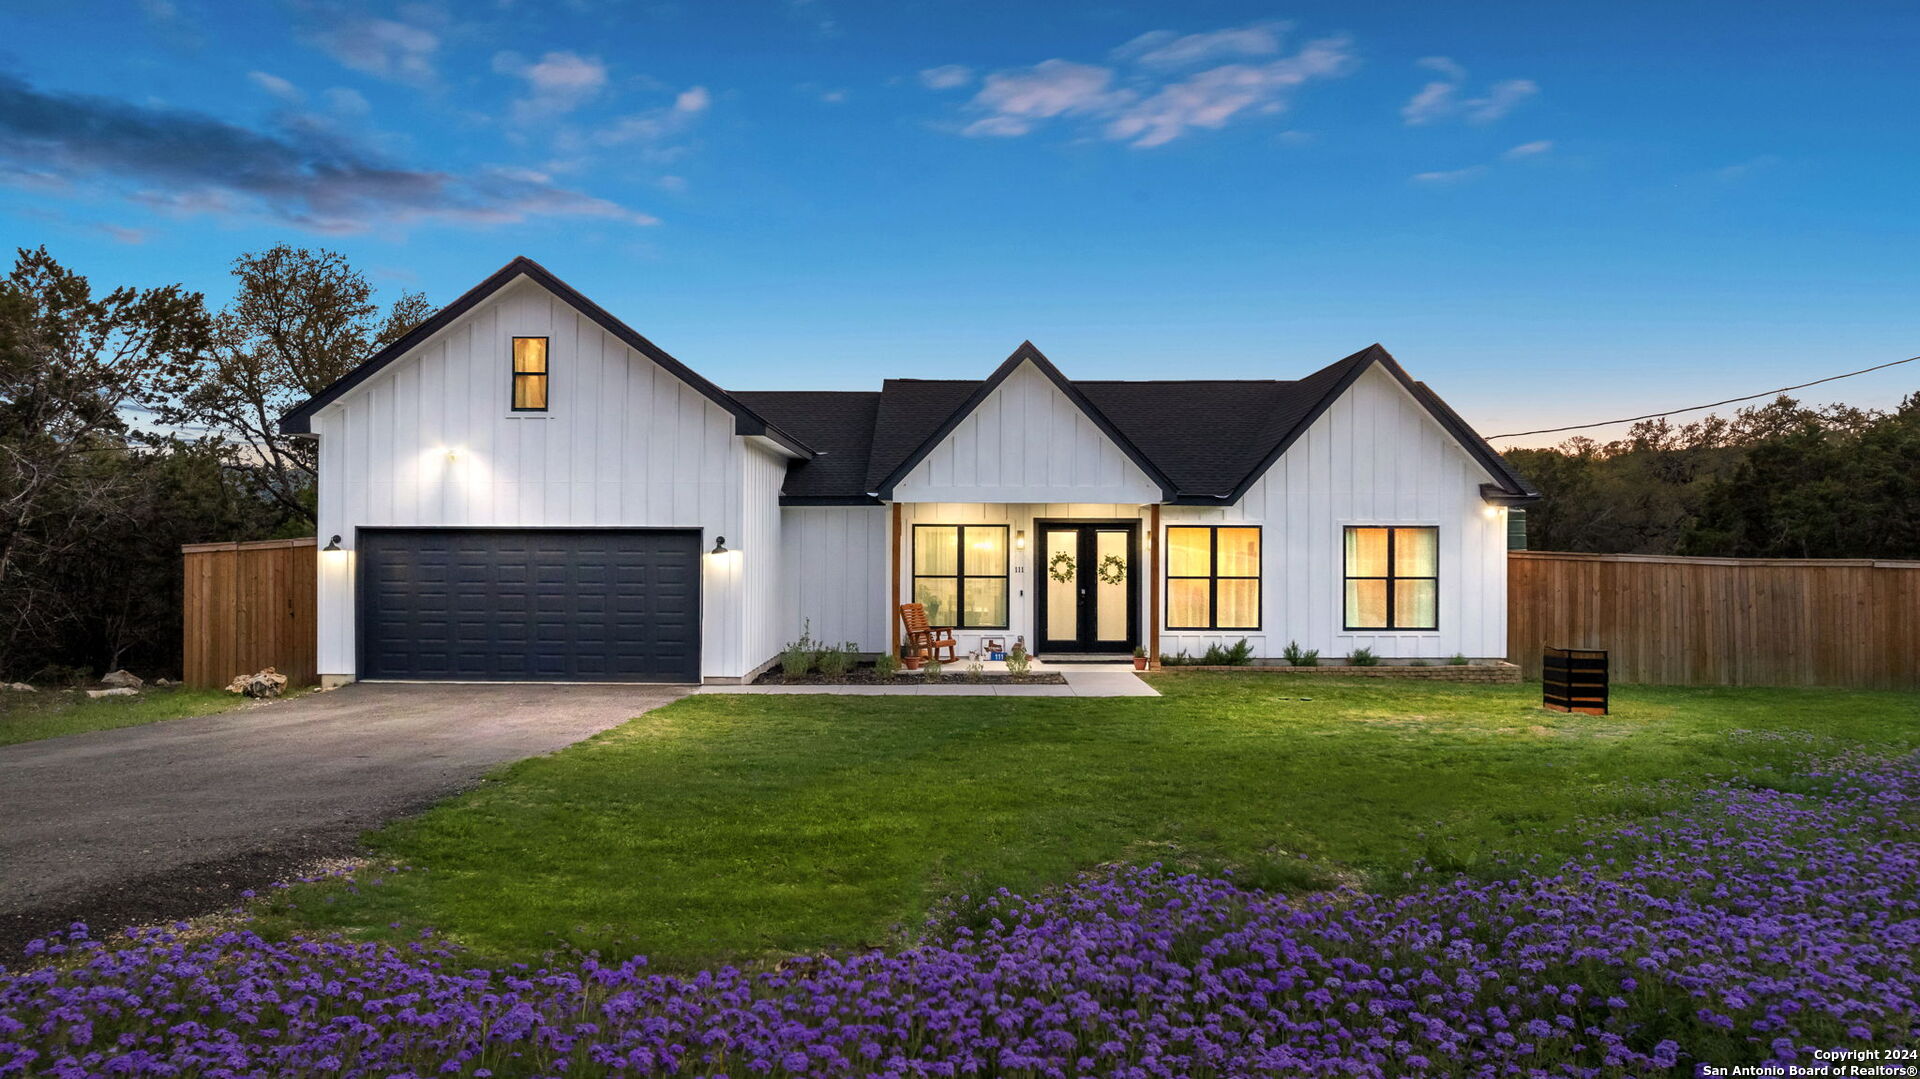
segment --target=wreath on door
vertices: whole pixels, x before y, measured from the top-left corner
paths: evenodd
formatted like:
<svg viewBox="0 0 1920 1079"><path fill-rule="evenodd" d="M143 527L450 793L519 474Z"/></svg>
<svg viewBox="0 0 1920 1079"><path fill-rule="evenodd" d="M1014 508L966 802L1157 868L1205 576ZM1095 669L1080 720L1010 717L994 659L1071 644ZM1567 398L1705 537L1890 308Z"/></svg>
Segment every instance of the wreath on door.
<svg viewBox="0 0 1920 1079"><path fill-rule="evenodd" d="M1049 564L1049 575L1055 582L1068 583L1074 579L1077 568L1076 561L1070 553L1062 551L1053 555Z"/></svg>
<svg viewBox="0 0 1920 1079"><path fill-rule="evenodd" d="M1125 583L1128 567L1126 561L1120 556L1116 554L1109 554L1102 559L1097 569L1097 574L1101 582L1110 585L1121 585Z"/></svg>

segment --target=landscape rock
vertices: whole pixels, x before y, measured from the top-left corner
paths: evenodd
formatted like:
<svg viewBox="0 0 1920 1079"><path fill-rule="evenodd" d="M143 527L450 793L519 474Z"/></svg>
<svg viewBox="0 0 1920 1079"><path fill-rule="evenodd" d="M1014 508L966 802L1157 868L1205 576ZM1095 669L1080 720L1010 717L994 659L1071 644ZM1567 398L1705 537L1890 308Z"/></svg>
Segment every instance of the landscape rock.
<svg viewBox="0 0 1920 1079"><path fill-rule="evenodd" d="M227 691L261 699L276 697L282 694L288 683L287 677L276 672L273 667L268 667L257 673L239 675L226 687Z"/></svg>
<svg viewBox="0 0 1920 1079"><path fill-rule="evenodd" d="M113 688L87 691L87 697L94 698L129 696L137 696L138 689L122 686Z"/></svg>
<svg viewBox="0 0 1920 1079"><path fill-rule="evenodd" d="M24 682L14 682L5 684L4 688L9 691L16 692L37 692L36 688Z"/></svg>
<svg viewBox="0 0 1920 1079"><path fill-rule="evenodd" d="M119 688L124 688L136 690L144 686L144 680L123 668L104 675L100 680L101 685Z"/></svg>
<svg viewBox="0 0 1920 1079"><path fill-rule="evenodd" d="M157 688L173 687L180 684L172 680L164 677L160 677L155 680L153 684Z"/></svg>

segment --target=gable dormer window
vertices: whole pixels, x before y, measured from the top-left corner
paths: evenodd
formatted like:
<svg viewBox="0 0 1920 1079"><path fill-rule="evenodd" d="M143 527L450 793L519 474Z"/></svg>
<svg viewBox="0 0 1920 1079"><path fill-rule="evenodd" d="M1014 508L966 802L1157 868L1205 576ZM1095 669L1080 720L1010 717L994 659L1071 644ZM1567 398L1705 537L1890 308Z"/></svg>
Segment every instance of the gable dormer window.
<svg viewBox="0 0 1920 1079"><path fill-rule="evenodd" d="M548 339L544 337L514 337L512 343L512 409L517 412L546 411L548 407Z"/></svg>

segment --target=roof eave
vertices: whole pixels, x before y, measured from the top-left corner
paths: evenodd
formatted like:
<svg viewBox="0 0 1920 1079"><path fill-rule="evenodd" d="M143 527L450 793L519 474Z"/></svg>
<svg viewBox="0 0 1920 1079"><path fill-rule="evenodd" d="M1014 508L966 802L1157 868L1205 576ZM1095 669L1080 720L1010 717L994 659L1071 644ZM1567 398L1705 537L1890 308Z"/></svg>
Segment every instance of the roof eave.
<svg viewBox="0 0 1920 1079"><path fill-rule="evenodd" d="M281 418L278 426L284 434L312 434L312 416L425 341L522 275L561 298L578 312L736 417L736 434L766 436L803 458L810 458L815 452L799 439L773 425L744 404L692 370L531 259L519 255L483 281Z"/></svg>
<svg viewBox="0 0 1920 1079"><path fill-rule="evenodd" d="M1538 501L1540 495L1491 446L1428 387L1413 380L1384 347L1376 343L1337 362L1353 364L1235 489L1230 501L1238 502L1251 488L1320 417L1371 367L1379 366L1395 379L1422 408L1497 482L1491 485L1515 505Z"/></svg>

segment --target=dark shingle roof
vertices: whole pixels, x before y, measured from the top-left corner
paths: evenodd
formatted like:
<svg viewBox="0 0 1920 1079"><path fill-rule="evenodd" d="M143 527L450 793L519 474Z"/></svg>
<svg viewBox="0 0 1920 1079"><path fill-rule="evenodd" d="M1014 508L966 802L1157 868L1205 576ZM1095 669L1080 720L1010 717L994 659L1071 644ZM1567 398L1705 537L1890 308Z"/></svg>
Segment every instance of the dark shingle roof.
<svg viewBox="0 0 1920 1079"><path fill-rule="evenodd" d="M757 413L809 445L815 452L813 459L790 462L782 494L790 502L819 499L845 500L850 496L864 496L870 450L881 393L870 391L737 391L732 395Z"/></svg>
<svg viewBox="0 0 1920 1079"><path fill-rule="evenodd" d="M875 419L870 460L865 476L863 493L877 491L885 478L912 455L917 448L984 384L984 380L887 379L883 383L878 412Z"/></svg>
<svg viewBox="0 0 1920 1079"><path fill-rule="evenodd" d="M1369 365L1377 363L1404 386L1498 481L1499 493L1522 502L1537 494L1499 455L1424 384L1413 382L1384 349L1376 344L1297 380L1058 380L1102 428L1107 428L1180 503L1219 504L1239 498ZM952 429L991 384L1020 362L1032 359L1053 377L1059 374L1031 345L1024 345L988 380L888 379L878 393L736 392L732 396L818 451L814 460L791 462L783 495L788 504L873 503L917 461L944 428Z"/></svg>

